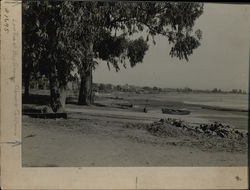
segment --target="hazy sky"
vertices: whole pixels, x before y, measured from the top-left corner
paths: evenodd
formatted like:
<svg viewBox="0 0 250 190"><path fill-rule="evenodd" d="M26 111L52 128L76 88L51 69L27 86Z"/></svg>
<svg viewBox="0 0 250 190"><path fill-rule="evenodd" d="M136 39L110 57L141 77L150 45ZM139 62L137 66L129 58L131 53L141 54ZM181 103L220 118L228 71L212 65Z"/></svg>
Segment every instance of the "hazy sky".
<svg viewBox="0 0 250 190"><path fill-rule="evenodd" d="M142 86L152 86L180 88L187 87L195 89L205 89L220 88L225 90L229 90L235 88L248 89L249 58L250 26L250 5L244 5L210 4L205 4L203 15L197 21L195 27L201 29L203 33L203 37L200 47L194 51L194 54L190 56L189 62L184 61L180 61L176 58L171 58L169 55L170 47L166 38L160 36L156 37L156 45L151 44L142 64L138 64L134 69L129 67L126 69L122 68L118 73L112 68L110 72L106 64L101 63L94 72L94 82L102 83L123 84L132 84Z"/></svg>

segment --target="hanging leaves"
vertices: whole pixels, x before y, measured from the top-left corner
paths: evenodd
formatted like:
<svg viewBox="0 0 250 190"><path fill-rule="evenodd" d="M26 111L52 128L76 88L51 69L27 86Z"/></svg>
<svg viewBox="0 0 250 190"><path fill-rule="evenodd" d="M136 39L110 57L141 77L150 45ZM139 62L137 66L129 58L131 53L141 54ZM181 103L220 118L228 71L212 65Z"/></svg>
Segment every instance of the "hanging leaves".
<svg viewBox="0 0 250 190"><path fill-rule="evenodd" d="M61 80L67 80L71 78L71 73L76 67L80 72L84 72L84 69L96 66L93 60L95 58L107 61L111 64L118 70L120 64L126 67L125 59L129 60L131 67L143 61L143 57L148 49L149 35L155 45L154 35L161 35L167 38L171 47L170 56L188 60L188 58L199 45L202 38L202 32L199 30L193 32L192 29L196 20L203 12L203 4L199 3L163 2L110 2L64 1L46 1L23 1L23 39L24 47L23 51L24 63L34 70L38 70L42 74L48 73L51 66L56 64ZM142 38L134 39L133 34L141 32L147 35L146 40Z"/></svg>

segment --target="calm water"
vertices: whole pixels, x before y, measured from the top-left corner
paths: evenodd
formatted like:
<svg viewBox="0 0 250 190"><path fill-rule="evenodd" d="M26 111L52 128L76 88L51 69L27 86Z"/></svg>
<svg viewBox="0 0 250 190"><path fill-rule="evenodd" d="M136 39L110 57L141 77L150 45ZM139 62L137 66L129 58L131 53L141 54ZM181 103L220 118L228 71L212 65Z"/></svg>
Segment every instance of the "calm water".
<svg viewBox="0 0 250 190"><path fill-rule="evenodd" d="M223 94L218 95L220 94L210 95L205 94L203 95L197 95L199 96L194 95L194 96L190 98L191 99L183 102L187 103L200 104L202 105L215 106L227 108L243 109L246 110L248 109L248 95L227 94L223 95Z"/></svg>
<svg viewBox="0 0 250 190"><path fill-rule="evenodd" d="M216 107L229 108L235 109L248 110L248 95L236 94L216 94L194 93L175 93L171 93L156 95L154 96L158 99L172 101L183 102L187 104L194 104L212 106ZM235 128L239 129L248 130L248 117L246 112L230 112L210 110L201 110L197 112L193 110L191 117L196 115L199 118L204 118L212 122L216 121L226 123Z"/></svg>
<svg viewBox="0 0 250 190"><path fill-rule="evenodd" d="M219 94L193 93L167 93L169 94L159 95L159 98L166 98L175 101L180 101L189 104L195 104L220 107L226 108L241 109L247 110L248 108L248 95L240 94Z"/></svg>

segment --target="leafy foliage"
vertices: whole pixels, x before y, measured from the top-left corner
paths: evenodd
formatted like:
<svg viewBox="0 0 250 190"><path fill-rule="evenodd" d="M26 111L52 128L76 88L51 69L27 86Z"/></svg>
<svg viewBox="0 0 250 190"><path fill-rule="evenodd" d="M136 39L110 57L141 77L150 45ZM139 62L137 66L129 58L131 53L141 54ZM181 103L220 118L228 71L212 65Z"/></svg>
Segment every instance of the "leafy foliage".
<svg viewBox="0 0 250 190"><path fill-rule="evenodd" d="M128 38L135 33L144 32L151 36L154 43L154 35L162 35L167 37L172 48L171 47L170 55L186 60L200 44L201 32L199 29L193 33L192 28L196 20L203 12L203 4L199 3L159 2L94 2L72 1L25 1L23 5L27 7L24 12L24 57L30 60L39 60L39 71L45 74L48 73L49 65L53 63L57 64L58 72L62 74L64 79L70 76L70 72L74 67L82 64L86 64L86 57L94 58L99 58L111 63L118 69L118 62L124 64L125 58L129 58L131 66L135 66L137 62L141 62L146 51L148 49L145 41L141 38L134 41ZM92 54L88 53L90 42L94 45ZM119 37L116 33L120 33Z"/></svg>
<svg viewBox="0 0 250 190"><path fill-rule="evenodd" d="M25 72L32 69L35 73L44 74L48 77L53 73L61 85L64 85L73 78L72 71L77 70L80 75L88 73L99 64L94 59L101 59L107 62L108 67L110 68L110 64L114 66L117 72L120 68L120 65L126 67L126 60L130 61L130 66L133 67L138 63L142 62L145 54L149 47L148 43L150 37L155 45L154 35L161 35L167 38L171 47L170 56L188 60L188 58L199 45L202 35L201 30L193 31L192 29L196 20L203 12L203 4L199 3L163 2L122 2L72 1L68 0L62 1L31 1L25 0L23 4L23 68L30 68L22 70ZM140 37L136 39L132 35L136 33L142 33L147 35L146 39Z"/></svg>
<svg viewBox="0 0 250 190"><path fill-rule="evenodd" d="M128 56L130 61L131 67L133 67L137 64L136 63L142 62L146 51L148 50L148 44L142 39L144 38L139 38L139 39L129 42L128 49Z"/></svg>

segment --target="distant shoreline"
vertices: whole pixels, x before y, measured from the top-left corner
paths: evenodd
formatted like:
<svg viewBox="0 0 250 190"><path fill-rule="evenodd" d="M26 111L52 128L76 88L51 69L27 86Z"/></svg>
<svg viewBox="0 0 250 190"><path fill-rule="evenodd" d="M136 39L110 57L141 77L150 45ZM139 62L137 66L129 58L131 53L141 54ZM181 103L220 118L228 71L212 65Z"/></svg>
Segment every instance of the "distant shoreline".
<svg viewBox="0 0 250 190"><path fill-rule="evenodd" d="M247 112L250 110L246 109L242 109L232 108L219 107L215 106L211 106L201 105L202 110L203 109L207 109L219 111L227 111L242 112Z"/></svg>
<svg viewBox="0 0 250 190"><path fill-rule="evenodd" d="M249 112L249 110L247 109L236 108L232 108L228 107L229 108L217 106L212 106L200 104L186 103L185 101L184 104L192 106L198 106L202 108L203 109L213 110L218 111L223 111L238 112Z"/></svg>

